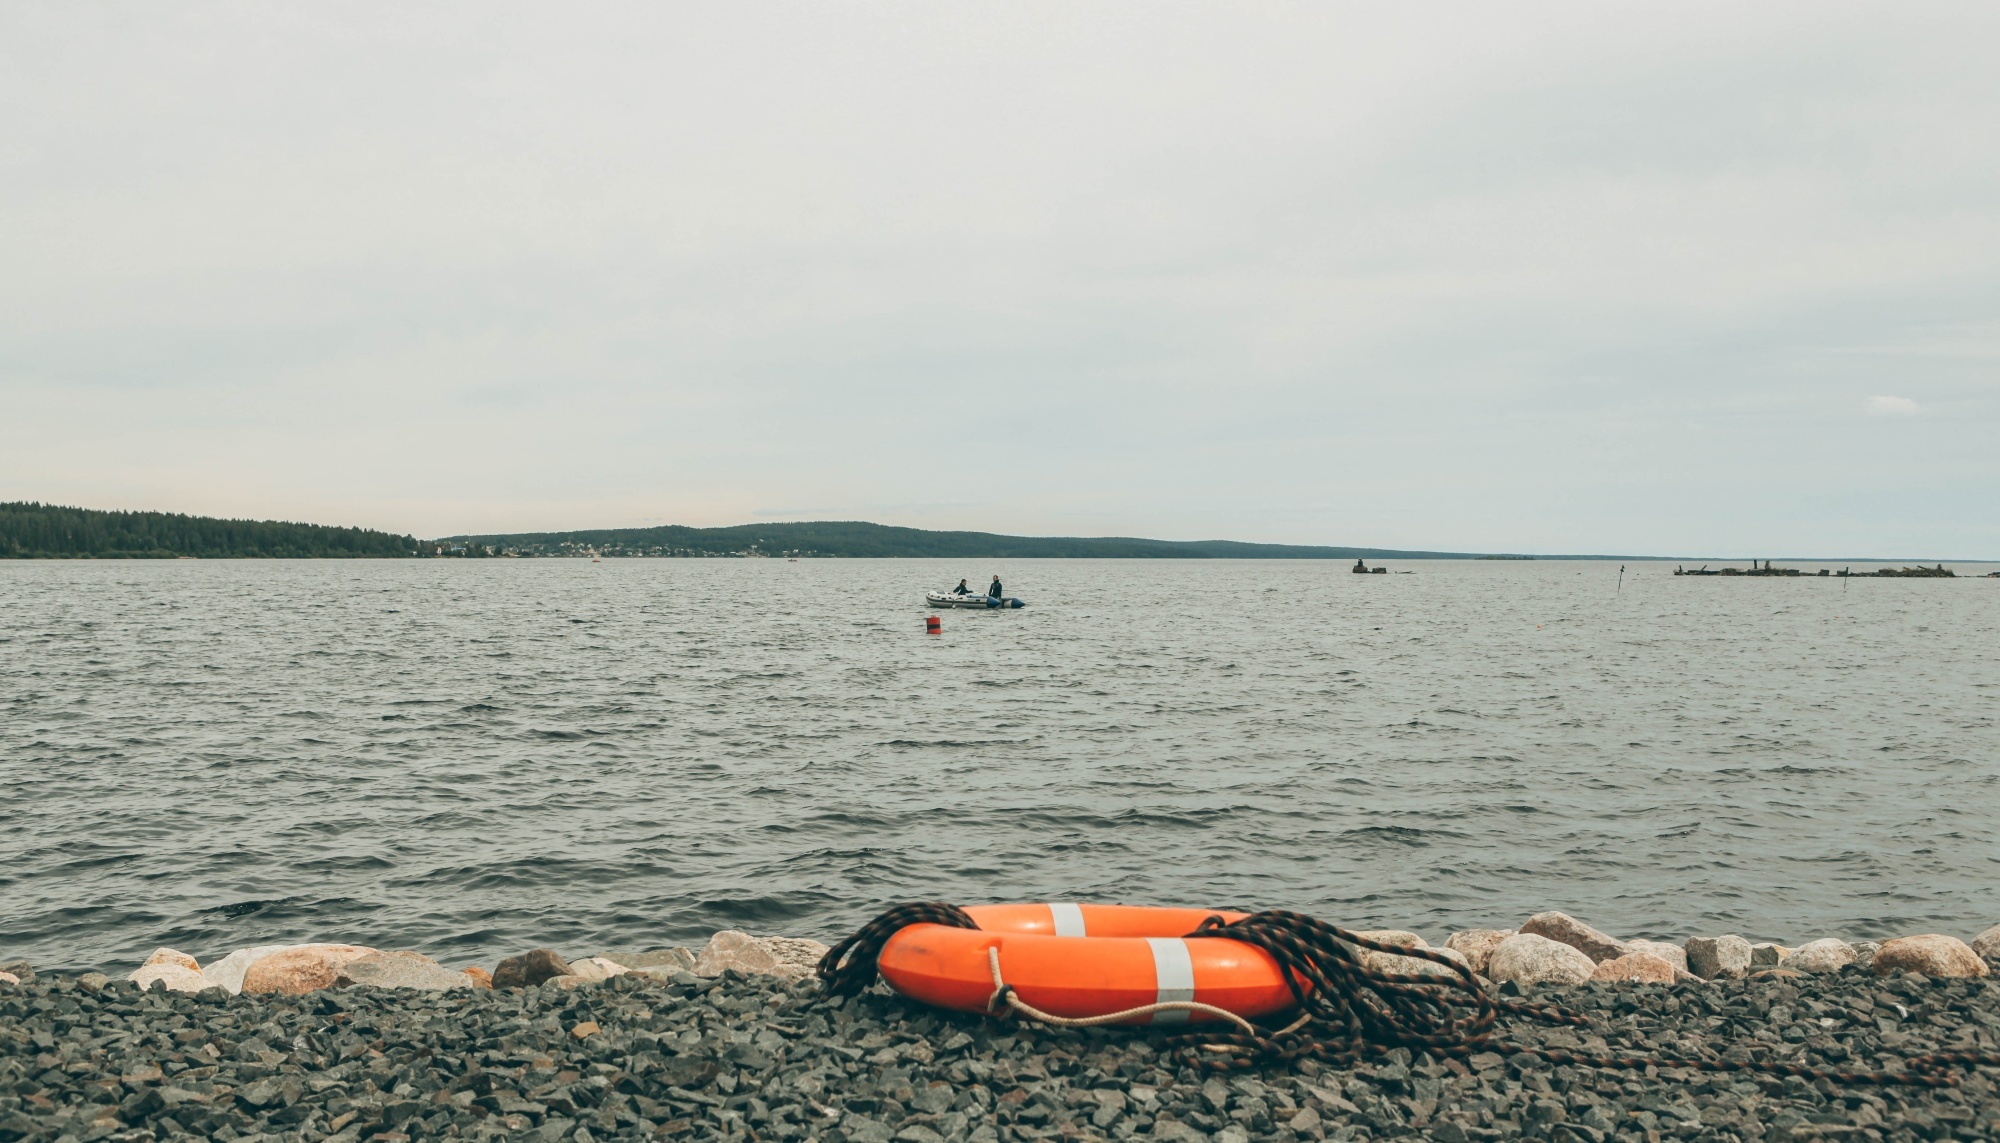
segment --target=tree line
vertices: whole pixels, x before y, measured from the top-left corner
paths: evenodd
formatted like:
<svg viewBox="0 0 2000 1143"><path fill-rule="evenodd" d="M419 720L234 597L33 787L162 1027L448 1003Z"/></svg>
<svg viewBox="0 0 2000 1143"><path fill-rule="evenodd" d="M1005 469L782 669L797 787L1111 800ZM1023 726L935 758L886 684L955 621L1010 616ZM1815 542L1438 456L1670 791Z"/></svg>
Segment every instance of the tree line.
<svg viewBox="0 0 2000 1143"><path fill-rule="evenodd" d="M868 558L1121 558L1320 559L1461 557L1467 553L1424 552L1368 548L1243 543L1232 541L1170 541L1124 537L1027 537L964 531L936 531L859 522L796 522L698 528L674 525L648 528L450 537L445 543L476 543L523 556L607 555L628 556L802 556Z"/></svg>
<svg viewBox="0 0 2000 1143"><path fill-rule="evenodd" d="M27 502L0 502L0 558L358 558L411 557L435 552L433 545L421 545L412 537L367 529L286 522L225 519L159 512L104 511Z"/></svg>

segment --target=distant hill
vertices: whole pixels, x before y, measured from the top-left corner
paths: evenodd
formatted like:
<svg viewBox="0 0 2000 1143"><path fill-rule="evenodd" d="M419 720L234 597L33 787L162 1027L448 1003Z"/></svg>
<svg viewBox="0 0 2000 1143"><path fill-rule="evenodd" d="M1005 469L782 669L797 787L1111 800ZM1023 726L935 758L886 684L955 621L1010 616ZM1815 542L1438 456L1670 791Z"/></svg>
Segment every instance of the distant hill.
<svg viewBox="0 0 2000 1143"><path fill-rule="evenodd" d="M271 521L232 520L156 512L103 511L23 502L0 503L0 558L297 558L412 557L420 552L414 537L364 529Z"/></svg>
<svg viewBox="0 0 2000 1143"><path fill-rule="evenodd" d="M1123 537L1026 537L966 531L934 531L861 522L802 522L695 528L674 525L649 528L455 536L443 542L480 545L525 556L561 556L597 553L608 556L745 556L891 558L1035 558L1308 559L1477 558L1475 553L1416 551L1373 548L1263 544L1228 541L1170 541Z"/></svg>

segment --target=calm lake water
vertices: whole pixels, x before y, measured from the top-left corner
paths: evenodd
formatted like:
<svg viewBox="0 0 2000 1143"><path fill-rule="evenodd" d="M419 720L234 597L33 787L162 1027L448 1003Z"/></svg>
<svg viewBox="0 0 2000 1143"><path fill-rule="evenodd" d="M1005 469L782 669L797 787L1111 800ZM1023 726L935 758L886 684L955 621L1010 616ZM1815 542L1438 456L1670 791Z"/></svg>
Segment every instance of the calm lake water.
<svg viewBox="0 0 2000 1143"><path fill-rule="evenodd" d="M158 944L210 957L248 943L318 938L422 949L456 965L546 944L568 952L698 941L723 926L832 939L896 900L1078 900L1293 907L1351 927L1503 927L1556 907L1624 936L1878 937L1924 930L1970 935L2000 920L2000 581L1675 579L1668 565L1601 563L1412 561L1364 578L1338 562L1198 561L500 560L0 563L0 954L51 968L132 966ZM922 591L999 572L1028 609L943 613L943 635L924 636Z"/></svg>

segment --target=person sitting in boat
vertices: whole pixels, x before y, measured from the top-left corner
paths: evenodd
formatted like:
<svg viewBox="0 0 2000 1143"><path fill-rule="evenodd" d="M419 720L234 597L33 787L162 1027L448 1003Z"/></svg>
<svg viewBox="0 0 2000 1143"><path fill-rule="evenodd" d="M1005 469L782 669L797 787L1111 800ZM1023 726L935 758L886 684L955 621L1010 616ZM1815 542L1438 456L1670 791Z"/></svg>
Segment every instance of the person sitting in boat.
<svg viewBox="0 0 2000 1143"><path fill-rule="evenodd" d="M999 577L995 574L986 594L990 598L1001 598L1003 590L1001 581Z"/></svg>
<svg viewBox="0 0 2000 1143"><path fill-rule="evenodd" d="M962 578L959 583L955 588L951 589L950 594L963 595L968 595L973 594L970 588L967 580Z"/></svg>

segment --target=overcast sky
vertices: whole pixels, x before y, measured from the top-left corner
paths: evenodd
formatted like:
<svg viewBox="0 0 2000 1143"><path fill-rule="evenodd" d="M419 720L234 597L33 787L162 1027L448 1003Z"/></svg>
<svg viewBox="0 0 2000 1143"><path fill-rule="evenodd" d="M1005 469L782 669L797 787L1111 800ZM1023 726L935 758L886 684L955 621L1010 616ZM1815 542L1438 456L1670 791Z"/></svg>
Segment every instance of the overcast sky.
<svg viewBox="0 0 2000 1143"><path fill-rule="evenodd" d="M2000 557L2000 13L1991 3L1036 4L93 4L0 4L0 498L352 523L427 534L835 518L1040 534L1115 534L1487 550Z"/></svg>

